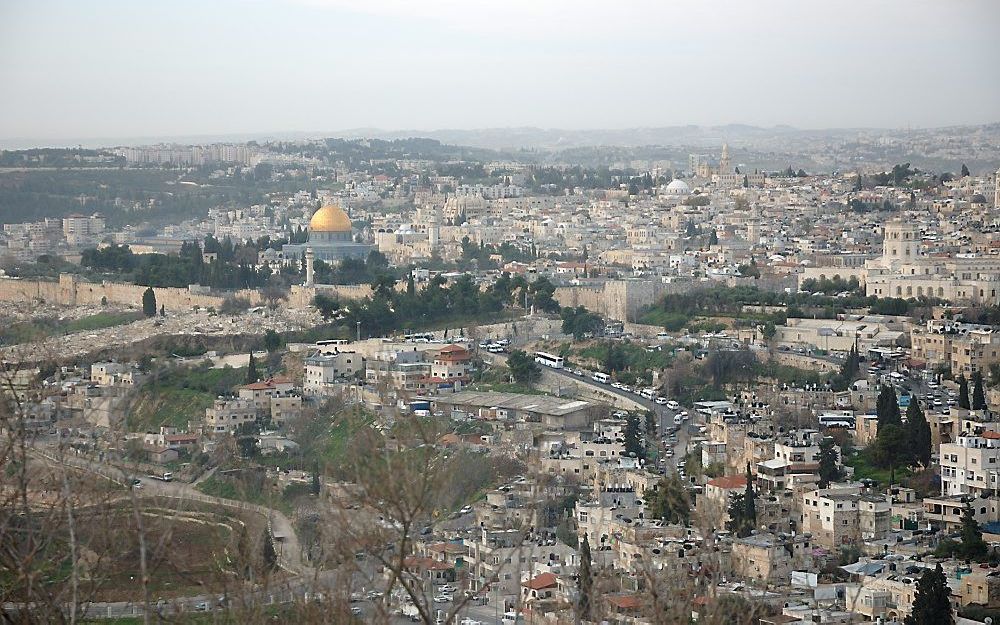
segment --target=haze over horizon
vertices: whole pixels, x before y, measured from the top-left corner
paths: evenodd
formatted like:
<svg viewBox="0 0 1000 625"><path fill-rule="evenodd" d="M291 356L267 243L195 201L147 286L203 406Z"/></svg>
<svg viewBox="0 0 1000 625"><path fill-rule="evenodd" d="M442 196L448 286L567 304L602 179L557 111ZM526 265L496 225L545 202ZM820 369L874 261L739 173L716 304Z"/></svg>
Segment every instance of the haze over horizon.
<svg viewBox="0 0 1000 625"><path fill-rule="evenodd" d="M1000 56L1000 3L975 0L947 4L924 1L802 3L784 0L762 3L636 1L617 8L595 0L536 2L517 0L500 5L453 0L224 0L208 5L187 0L166 5L107 0L84 4L61 0L6 3L0 10L0 79L8 96L0 101L0 144L71 144L92 139L341 133L355 128L406 131L532 127L569 130L740 124L767 127L786 125L802 129L935 127L1000 122L1000 76L994 64Z"/></svg>

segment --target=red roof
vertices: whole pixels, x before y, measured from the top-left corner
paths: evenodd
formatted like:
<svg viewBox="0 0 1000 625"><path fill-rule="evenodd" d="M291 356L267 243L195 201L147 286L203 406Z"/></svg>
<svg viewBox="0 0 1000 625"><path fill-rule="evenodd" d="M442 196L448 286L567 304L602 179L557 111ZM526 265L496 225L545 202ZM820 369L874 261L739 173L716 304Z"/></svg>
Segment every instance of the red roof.
<svg viewBox="0 0 1000 625"><path fill-rule="evenodd" d="M290 379L282 377L275 377L242 386L241 389L256 390L267 390L276 388L278 385L291 384L292 382Z"/></svg>
<svg viewBox="0 0 1000 625"><path fill-rule="evenodd" d="M557 576L551 573L543 573L529 580L522 585L532 590L537 590L554 587L557 585Z"/></svg>
<svg viewBox="0 0 1000 625"><path fill-rule="evenodd" d="M409 569L417 568L431 570L445 570L454 568L450 564L426 557L407 557L404 562L404 566Z"/></svg>
<svg viewBox="0 0 1000 625"><path fill-rule="evenodd" d="M625 609L630 610L639 608L641 604L641 600L639 595L616 595L614 596L609 596L608 601L611 605L619 609Z"/></svg>
<svg viewBox="0 0 1000 625"><path fill-rule="evenodd" d="M711 480L706 484L719 488L726 489L745 488L747 484L746 476L742 475L734 475L730 476L722 476Z"/></svg>

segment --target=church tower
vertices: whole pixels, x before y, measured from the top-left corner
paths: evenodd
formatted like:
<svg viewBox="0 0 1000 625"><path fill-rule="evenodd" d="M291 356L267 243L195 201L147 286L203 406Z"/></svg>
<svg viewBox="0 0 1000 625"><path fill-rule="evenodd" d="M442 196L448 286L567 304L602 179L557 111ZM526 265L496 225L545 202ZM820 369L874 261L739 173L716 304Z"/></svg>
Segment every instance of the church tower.
<svg viewBox="0 0 1000 625"><path fill-rule="evenodd" d="M882 260L885 267L895 268L904 263L912 262L919 257L920 233L918 227L911 222L896 221L886 222L884 229L883 252Z"/></svg>

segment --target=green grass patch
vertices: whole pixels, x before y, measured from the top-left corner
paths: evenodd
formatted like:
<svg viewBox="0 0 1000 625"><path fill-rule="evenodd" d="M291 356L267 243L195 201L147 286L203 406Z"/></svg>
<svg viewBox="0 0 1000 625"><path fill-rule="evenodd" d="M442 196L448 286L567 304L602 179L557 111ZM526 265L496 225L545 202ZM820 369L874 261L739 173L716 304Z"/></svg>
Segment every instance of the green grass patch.
<svg viewBox="0 0 1000 625"><path fill-rule="evenodd" d="M231 477L222 477L215 475L198 484L195 488L204 494L216 497L256 504L276 509L290 514L292 509L287 500L280 496L274 496L256 480L243 480L239 476Z"/></svg>
<svg viewBox="0 0 1000 625"><path fill-rule="evenodd" d="M889 482L890 474L889 468L880 468L871 463L867 453L864 450L847 459L844 463L847 466L854 468L854 476L855 480L868 479L874 480L886 486ZM902 480L907 479L911 476L911 470L906 467L895 467L894 483L899 484Z"/></svg>
<svg viewBox="0 0 1000 625"><path fill-rule="evenodd" d="M130 324L144 317L140 312L103 312L63 322L55 318L45 318L11 324L0 331L0 344L17 344L41 340L55 336L62 336L79 332L92 331L116 326Z"/></svg>
<svg viewBox="0 0 1000 625"><path fill-rule="evenodd" d="M244 383L246 378L246 369L229 367L217 369L200 366L193 368L180 367L152 374L150 379L141 385L127 418L127 425L131 431L143 431L155 429L162 425L185 427L190 420L198 421L204 418L206 408L210 407L217 396L230 393L237 386Z"/></svg>

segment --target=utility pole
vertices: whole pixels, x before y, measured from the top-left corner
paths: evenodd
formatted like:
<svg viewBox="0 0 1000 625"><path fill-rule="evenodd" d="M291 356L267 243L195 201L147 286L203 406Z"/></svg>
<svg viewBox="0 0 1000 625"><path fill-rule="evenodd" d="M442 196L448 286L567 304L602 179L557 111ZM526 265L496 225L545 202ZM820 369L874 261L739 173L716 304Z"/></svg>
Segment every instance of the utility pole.
<svg viewBox="0 0 1000 625"><path fill-rule="evenodd" d="M356 338L357 342L360 342L361 338L361 324L360 320L356 322Z"/></svg>

